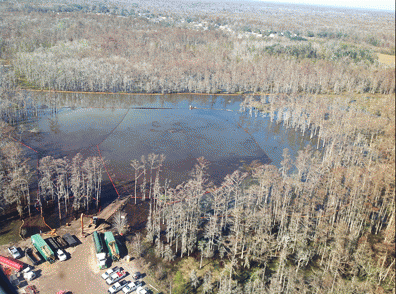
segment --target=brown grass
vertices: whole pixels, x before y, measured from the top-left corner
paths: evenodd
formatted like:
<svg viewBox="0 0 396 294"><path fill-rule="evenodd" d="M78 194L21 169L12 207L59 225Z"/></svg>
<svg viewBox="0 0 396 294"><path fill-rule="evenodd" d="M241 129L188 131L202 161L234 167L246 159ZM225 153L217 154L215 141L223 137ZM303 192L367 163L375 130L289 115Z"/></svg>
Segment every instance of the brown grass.
<svg viewBox="0 0 396 294"><path fill-rule="evenodd" d="M387 65L395 67L395 56L393 55L378 53L379 62Z"/></svg>

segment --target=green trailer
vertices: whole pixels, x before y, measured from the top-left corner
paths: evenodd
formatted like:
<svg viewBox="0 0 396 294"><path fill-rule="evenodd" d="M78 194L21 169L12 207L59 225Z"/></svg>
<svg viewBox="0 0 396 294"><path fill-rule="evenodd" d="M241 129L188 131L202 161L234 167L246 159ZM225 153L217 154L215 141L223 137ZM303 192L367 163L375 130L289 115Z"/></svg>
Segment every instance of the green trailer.
<svg viewBox="0 0 396 294"><path fill-rule="evenodd" d="M94 231L93 236L94 245L97 259L98 261L99 269L104 269L108 267L107 264L106 253L104 247L104 245L99 232Z"/></svg>
<svg viewBox="0 0 396 294"><path fill-rule="evenodd" d="M56 262L55 261L55 255L54 253L49 246L42 238L39 234L34 234L36 235L31 236L31 239L32 243L37 250L44 258L44 259L50 263Z"/></svg>
<svg viewBox="0 0 396 294"><path fill-rule="evenodd" d="M108 248L109 254L113 261L118 261L120 258L118 246L117 247L116 241L112 232L105 232L104 235L104 239Z"/></svg>
<svg viewBox="0 0 396 294"><path fill-rule="evenodd" d="M94 231L93 234L93 239L95 247L96 253L96 254L103 253L104 251L102 240L101 241L100 236L98 232Z"/></svg>

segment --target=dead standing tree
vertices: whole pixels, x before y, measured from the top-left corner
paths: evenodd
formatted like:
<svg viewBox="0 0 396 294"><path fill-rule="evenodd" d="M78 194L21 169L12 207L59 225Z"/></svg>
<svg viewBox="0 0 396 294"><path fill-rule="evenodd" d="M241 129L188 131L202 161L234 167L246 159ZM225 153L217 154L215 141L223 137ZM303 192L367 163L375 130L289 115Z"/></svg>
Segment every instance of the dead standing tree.
<svg viewBox="0 0 396 294"><path fill-rule="evenodd" d="M135 203L136 205L137 193L137 184L140 177L144 174L144 170L145 166L144 164L145 160L144 161L144 156L141 157L141 162L137 160L131 160L131 165L134 169L134 189Z"/></svg>
<svg viewBox="0 0 396 294"><path fill-rule="evenodd" d="M143 157L142 155L141 159L143 172L143 181L140 187L141 189L142 198L140 198L144 201L146 197L146 188L147 180L146 176L147 170L147 162L144 155Z"/></svg>
<svg viewBox="0 0 396 294"><path fill-rule="evenodd" d="M153 178L152 180L153 174L153 170L156 162L157 162L159 155L152 153L151 152L148 156L148 162L150 166L150 176L149 193L149 199L151 199L152 194Z"/></svg>
<svg viewBox="0 0 396 294"><path fill-rule="evenodd" d="M92 159L93 177L94 181L94 185L96 200L96 208L98 208L101 195L101 188L103 169L103 163L100 157L93 157Z"/></svg>
<svg viewBox="0 0 396 294"><path fill-rule="evenodd" d="M73 159L71 179L72 188L73 196L75 197L73 206L79 210L81 203L79 202L84 201L84 207L88 212L89 206L92 201L96 196L96 204L97 208L100 197L101 191L101 184L103 168L103 163L99 157L90 157L86 158L83 163L81 154L77 154Z"/></svg>
<svg viewBox="0 0 396 294"><path fill-rule="evenodd" d="M113 227L115 228L117 232L121 235L125 232L127 224L127 214L120 211L119 211L113 216L112 223Z"/></svg>
<svg viewBox="0 0 396 294"><path fill-rule="evenodd" d="M51 196L52 200L57 200L58 204L59 215L59 219L61 219L61 199L64 198L65 203L66 215L67 213L67 204L69 197L69 183L68 178L69 162L65 159L55 159L51 156L46 156L40 160L39 169L41 177L39 181L40 197L43 196L46 201L48 196Z"/></svg>

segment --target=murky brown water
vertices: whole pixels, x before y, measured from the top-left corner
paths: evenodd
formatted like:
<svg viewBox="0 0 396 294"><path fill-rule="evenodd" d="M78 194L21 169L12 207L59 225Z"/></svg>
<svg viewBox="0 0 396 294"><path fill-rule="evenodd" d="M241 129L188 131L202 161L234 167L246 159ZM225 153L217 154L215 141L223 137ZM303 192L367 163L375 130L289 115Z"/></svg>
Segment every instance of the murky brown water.
<svg viewBox="0 0 396 294"><path fill-rule="evenodd" d="M310 142L309 138L270 121L268 117L252 116L245 112L239 112L239 105L243 98L239 96L175 95L144 96L138 95L55 94L31 93L33 99L37 99L41 105L57 105L58 112L54 115L48 114L32 120L28 125L28 129L35 127L41 131L37 134L27 133L21 137L23 142L37 151L40 158L49 155L56 157L73 156L79 152L86 156L96 156L100 153L107 161L107 168L120 193L129 194L133 191L134 171L130 165L130 161L150 153L163 154L167 157L162 170L162 183L165 178L171 180L171 185L176 185L187 179L190 171L196 162L196 158L203 156L211 163L208 171L211 181L219 185L225 175L231 173L238 168L255 160L265 164L272 163L279 166L284 148L289 148L293 156ZM102 196L105 203L118 196L111 187L108 176L103 174L105 191ZM36 167L37 155L28 149L26 150L32 159L32 168Z"/></svg>

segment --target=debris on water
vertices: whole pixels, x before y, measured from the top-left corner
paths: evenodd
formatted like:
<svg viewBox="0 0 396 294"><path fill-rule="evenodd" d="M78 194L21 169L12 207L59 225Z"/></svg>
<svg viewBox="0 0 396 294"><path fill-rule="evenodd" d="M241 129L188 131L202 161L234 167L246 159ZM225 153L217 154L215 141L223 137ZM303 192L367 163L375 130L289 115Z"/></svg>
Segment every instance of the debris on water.
<svg viewBox="0 0 396 294"><path fill-rule="evenodd" d="M37 127L32 128L34 129L29 130L29 132L34 133L39 133L40 131L41 130Z"/></svg>

